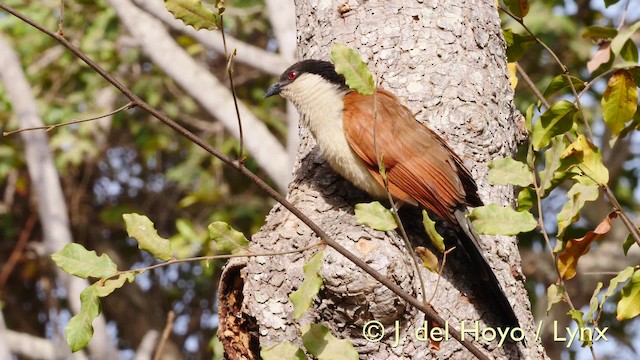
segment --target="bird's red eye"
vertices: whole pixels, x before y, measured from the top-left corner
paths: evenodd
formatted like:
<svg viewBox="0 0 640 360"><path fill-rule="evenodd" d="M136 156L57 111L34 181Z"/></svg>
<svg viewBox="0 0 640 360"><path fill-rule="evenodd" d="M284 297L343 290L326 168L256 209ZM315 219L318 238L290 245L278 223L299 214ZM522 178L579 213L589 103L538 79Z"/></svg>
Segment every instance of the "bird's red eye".
<svg viewBox="0 0 640 360"><path fill-rule="evenodd" d="M296 71L292 71L288 73L288 78L289 80L293 80L297 77L297 73Z"/></svg>

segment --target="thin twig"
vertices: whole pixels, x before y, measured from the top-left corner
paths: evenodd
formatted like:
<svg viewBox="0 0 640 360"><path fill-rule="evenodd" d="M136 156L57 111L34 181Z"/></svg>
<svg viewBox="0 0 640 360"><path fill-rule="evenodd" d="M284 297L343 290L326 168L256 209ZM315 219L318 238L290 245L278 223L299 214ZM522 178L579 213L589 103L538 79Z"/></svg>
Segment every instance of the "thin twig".
<svg viewBox="0 0 640 360"><path fill-rule="evenodd" d="M235 109L238 122L239 138L238 165L241 167L244 161L243 151L243 130L240 112L239 113L239 109L236 91L234 84L233 75L233 71L232 64L234 55L235 57L236 50L234 49L233 53L229 54L228 52L225 33L223 20L223 16L224 15L220 14L220 28L222 36L224 52L225 58L227 62L226 67L227 71Z"/></svg>
<svg viewBox="0 0 640 360"><path fill-rule="evenodd" d="M626 20L627 12L628 14L628 9L630 2L630 0L627 0L624 6L624 8L621 16L621 20L617 28L617 29L619 32L622 28Z"/></svg>
<svg viewBox="0 0 640 360"><path fill-rule="evenodd" d="M95 117L84 119L70 120L72 121L52 125L36 127L26 128L16 130L7 132L3 132L3 136L9 136L18 133L27 131L40 130L44 130L48 132L59 127L91 121L92 121L111 116L122 111L125 111L136 106L131 101L129 103L117 109L105 114Z"/></svg>
<svg viewBox="0 0 640 360"><path fill-rule="evenodd" d="M447 255L451 252L456 249L456 246L454 246L444 252L442 262L436 282L436 283L434 287L434 291L430 300L429 299L429 303L432 303L437 293L438 288L444 267L446 263Z"/></svg>
<svg viewBox="0 0 640 360"><path fill-rule="evenodd" d="M321 228L277 191L271 187L263 180L245 167L239 165L233 160L147 103L140 98L128 88L63 37L56 34L5 4L0 3L0 9L4 10L45 34L55 39L67 48L71 52L104 78L131 100L132 103L156 118L184 137L238 171L303 222L324 242L404 300L425 314L427 318L433 321L440 327L446 328L446 322L430 305L426 305L405 291L399 286L377 271L357 256L335 241ZM449 326L449 334L480 360L488 360L488 357L473 344L469 337L463 339L460 332L453 327Z"/></svg>
<svg viewBox="0 0 640 360"><path fill-rule="evenodd" d="M551 106L548 101L544 98L543 94L539 91L529 76L520 65L517 61L516 63L516 68L518 72L530 89L534 94L542 103L547 109L551 107Z"/></svg>
<svg viewBox="0 0 640 360"><path fill-rule="evenodd" d="M166 343L168 339L174 324L175 316L175 311L169 311L167 315L167 321L165 326L160 340L154 355L153 360L160 360L163 355L163 350Z"/></svg>
<svg viewBox="0 0 640 360"><path fill-rule="evenodd" d="M553 250L549 237L545 228L544 217L542 210L542 194L543 190L539 186L537 176L533 176L533 182L534 188L535 188L538 212L538 218L540 230L544 238L551 257L558 277L558 281L562 287L564 291L564 297L572 310L576 310L576 309L572 301L557 264L557 258ZM590 346L592 357L594 360L597 358L593 349L593 345Z"/></svg>
<svg viewBox="0 0 640 360"><path fill-rule="evenodd" d="M120 277L122 274L131 273L136 275L144 273L151 270L176 264L198 262L209 262L213 260L219 260L236 258L267 257L279 256L303 252L309 250L325 245L325 242L316 242L316 243L297 249L292 250L257 253L227 254L203 256L186 258L182 259L172 258L170 260L141 268L119 271L112 275L101 279L103 281Z"/></svg>
<svg viewBox="0 0 640 360"><path fill-rule="evenodd" d="M640 246L640 232L636 226L626 213L608 185L609 184L605 184L600 187L604 190L605 194L613 206L621 217L622 220L637 244Z"/></svg>
<svg viewBox="0 0 640 360"><path fill-rule="evenodd" d="M60 19L59 19L57 32L60 36L64 36L64 11L65 5L64 0L60 0L60 7L59 5L60 13Z"/></svg>
<svg viewBox="0 0 640 360"><path fill-rule="evenodd" d="M548 53L552 56L555 61L560 67L573 93L576 98L575 102L588 134L592 140L593 136L590 127L579 100L577 92L573 83L571 79L568 67L562 62L552 49L532 32L525 24L523 19L513 14L500 6L499 10L503 12L509 16L517 22L533 37L536 42L546 49Z"/></svg>

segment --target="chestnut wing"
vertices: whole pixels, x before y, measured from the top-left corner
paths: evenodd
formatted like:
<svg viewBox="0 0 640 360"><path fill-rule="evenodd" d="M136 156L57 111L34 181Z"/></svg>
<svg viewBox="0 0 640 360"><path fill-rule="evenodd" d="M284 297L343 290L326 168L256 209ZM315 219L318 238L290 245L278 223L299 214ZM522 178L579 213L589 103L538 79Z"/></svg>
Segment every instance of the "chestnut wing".
<svg viewBox="0 0 640 360"><path fill-rule="evenodd" d="M409 109L402 105L394 95L384 90L377 90L376 95L363 95L354 91L344 97L343 127L347 140L354 152L368 165L369 169L379 183L384 184L378 170L375 152L375 146L385 166L390 193L397 199L415 203L416 201L449 222L457 223L452 211L464 204L475 206L482 204L476 193L477 189L475 183L459 157L453 153L439 136L425 126L418 123ZM374 111L376 112L375 123L376 127L374 148Z"/></svg>

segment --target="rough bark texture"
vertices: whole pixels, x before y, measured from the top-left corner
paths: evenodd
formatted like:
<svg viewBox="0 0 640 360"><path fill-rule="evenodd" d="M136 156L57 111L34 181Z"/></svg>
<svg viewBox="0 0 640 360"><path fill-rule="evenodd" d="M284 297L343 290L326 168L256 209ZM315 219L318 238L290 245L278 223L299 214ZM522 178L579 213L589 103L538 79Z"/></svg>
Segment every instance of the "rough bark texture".
<svg viewBox="0 0 640 360"><path fill-rule="evenodd" d="M296 4L299 57L327 59L333 42L345 43L359 51L379 78L382 87L395 93L415 112L416 118L438 132L462 158L478 182L484 203L513 204L513 188L490 186L487 181L488 163L494 158L512 156L521 130L512 101L513 95L507 76L504 44L495 2L491 0L389 1L325 1L297 0ZM264 347L288 340L301 347L299 324L311 322L326 324L335 336L351 340L362 358L383 359L470 358L470 354L453 339L441 342L439 351L431 349L428 341L419 341L413 334L424 322L424 315L401 301L390 291L331 249L326 249L322 274L324 285L312 309L298 321L293 319L293 308L287 296L299 287L303 278L303 265L314 251L284 256L250 258L242 272L244 283L243 316L255 319L260 346ZM298 159L288 198L339 242L407 291L420 297L420 289L413 265L397 232L378 232L358 224L354 217L353 204L372 200L334 173L321 157L307 131L302 130ZM458 330L462 321L480 320L480 329L500 325L489 299L481 297L474 281L474 270L466 267L464 254L454 251L450 256L436 292L437 275L424 270L427 296L436 310ZM515 239L507 237L484 237L483 246L487 257L511 300L528 340L524 344L499 346L497 341L475 343L491 356L498 358L539 358L544 356L542 348L534 338L535 333ZM310 245L318 240L309 229L282 207L276 206L271 212L264 227L252 239L251 250L255 252L289 250ZM363 338L363 324L374 319L386 326L387 335L381 342L370 342ZM417 243L427 238L419 231L418 211L404 209L400 212ZM400 344L394 347L395 320L399 322Z"/></svg>

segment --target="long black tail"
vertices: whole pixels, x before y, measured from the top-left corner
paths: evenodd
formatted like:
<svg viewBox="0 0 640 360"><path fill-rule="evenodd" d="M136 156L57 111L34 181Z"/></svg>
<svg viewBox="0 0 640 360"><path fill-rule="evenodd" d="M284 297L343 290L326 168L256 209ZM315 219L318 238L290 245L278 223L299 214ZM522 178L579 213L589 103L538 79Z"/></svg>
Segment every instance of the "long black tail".
<svg viewBox="0 0 640 360"><path fill-rule="evenodd" d="M480 239L466 216L468 212L464 209L455 210L454 215L467 238L459 239L465 251L473 263L472 268L477 270L481 278L490 288L489 290L493 299L497 305L504 322L506 326L512 327L519 327L519 323L514 311L507 298L495 274L489 265L486 259L483 255L479 245Z"/></svg>

